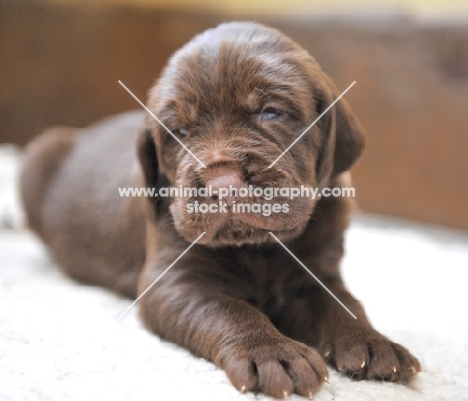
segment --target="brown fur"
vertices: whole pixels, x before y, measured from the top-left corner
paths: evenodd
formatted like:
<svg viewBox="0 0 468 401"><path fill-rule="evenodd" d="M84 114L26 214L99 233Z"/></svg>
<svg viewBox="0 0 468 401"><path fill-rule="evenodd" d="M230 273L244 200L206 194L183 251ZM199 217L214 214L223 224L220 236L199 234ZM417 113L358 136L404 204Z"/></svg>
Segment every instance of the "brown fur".
<svg viewBox="0 0 468 401"><path fill-rule="evenodd" d="M32 228L40 235L64 270L80 281L105 286L132 298L144 291L203 231L207 234L140 300L141 315L147 327L162 337L189 348L194 354L207 358L225 370L235 387L242 391L260 391L279 398L294 392L310 397L329 374L321 357L304 343L315 347L332 365L355 378L406 381L421 369L417 360L405 349L372 329L360 304L346 291L338 268L343 252L343 233L348 223L350 204L345 198L322 198L317 201L304 198L289 200L290 214L280 213L265 217L260 214L187 214L187 202L219 202L210 198L119 198L117 187L157 187L168 186L203 187L206 182L240 182L262 187L345 186L349 169L363 149L363 131L343 98L303 138L270 169L268 165L337 97L337 90L308 53L278 31L249 23L228 23L199 35L174 55L149 97L148 106L206 166L206 170L152 118L141 113L127 113L82 130L56 129L42 135L29 146L21 179L23 198ZM359 319L354 320L275 241L267 232L273 231ZM265 118L265 110L279 110L273 119ZM247 199L251 203L267 202L261 199ZM286 203L280 197L269 202Z"/></svg>

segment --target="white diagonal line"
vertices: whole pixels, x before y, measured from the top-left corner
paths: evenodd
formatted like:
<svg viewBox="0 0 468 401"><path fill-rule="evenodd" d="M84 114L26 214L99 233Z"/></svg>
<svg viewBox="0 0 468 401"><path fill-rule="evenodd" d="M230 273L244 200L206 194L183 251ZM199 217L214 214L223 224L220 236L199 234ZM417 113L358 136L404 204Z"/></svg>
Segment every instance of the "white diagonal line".
<svg viewBox="0 0 468 401"><path fill-rule="evenodd" d="M271 232L268 233L289 253L307 272L326 290L354 319L357 319L356 315L353 314L335 295L320 281L318 277L311 272L290 250Z"/></svg>
<svg viewBox="0 0 468 401"><path fill-rule="evenodd" d="M169 130L157 116L155 116L153 112L142 102L119 80L119 84L142 106L164 129L187 151L203 168L206 168L205 164L192 152L188 148L180 139Z"/></svg>
<svg viewBox="0 0 468 401"><path fill-rule="evenodd" d="M329 111L351 88L356 82L355 80L344 92L327 107L325 111L321 113L319 117L317 117L315 121L305 129L299 137L292 143L272 162L268 168L268 169L275 165L277 161L283 157L306 133Z"/></svg>
<svg viewBox="0 0 468 401"><path fill-rule="evenodd" d="M139 295L138 298L133 301L119 316L117 320L119 320L138 302L167 272L195 245L206 232L203 232L177 259L173 261L171 265L164 270L148 287L148 288Z"/></svg>

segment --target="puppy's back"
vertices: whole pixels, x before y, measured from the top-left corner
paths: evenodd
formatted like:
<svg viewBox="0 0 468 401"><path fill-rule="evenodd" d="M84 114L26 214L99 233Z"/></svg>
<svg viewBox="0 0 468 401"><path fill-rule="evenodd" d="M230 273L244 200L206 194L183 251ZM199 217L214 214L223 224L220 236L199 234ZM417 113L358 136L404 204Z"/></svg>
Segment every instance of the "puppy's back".
<svg viewBox="0 0 468 401"><path fill-rule="evenodd" d="M71 276L79 281L106 286L124 295L134 296L136 291L136 274L142 267L145 255L145 231L144 214L140 207L141 198L119 197L118 188L138 186L141 181L140 169L136 155L136 135L143 121L144 112L130 112L108 118L85 129L55 128L48 130L29 144L26 151L20 176L20 190L30 226L48 247L57 263Z"/></svg>
<svg viewBox="0 0 468 401"><path fill-rule="evenodd" d="M30 228L39 234L42 232L43 209L45 196L48 189L60 169L63 162L68 156L73 148L75 140L74 129L63 127L58 127L49 129L29 143L26 149L20 177L20 189L25 210L27 215Z"/></svg>

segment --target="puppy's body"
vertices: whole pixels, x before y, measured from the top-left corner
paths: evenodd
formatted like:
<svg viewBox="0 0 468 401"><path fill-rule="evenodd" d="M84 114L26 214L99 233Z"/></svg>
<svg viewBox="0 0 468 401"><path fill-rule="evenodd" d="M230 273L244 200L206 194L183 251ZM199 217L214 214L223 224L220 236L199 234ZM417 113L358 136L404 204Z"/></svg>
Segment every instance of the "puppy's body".
<svg viewBox="0 0 468 401"><path fill-rule="evenodd" d="M186 204L193 201L218 202L211 198L192 197L143 199L119 197L118 188L146 186L158 189L164 186L202 187L210 183L232 183L264 187L299 186L344 186L346 173L363 148L361 129L345 102L341 101L270 169L269 164L331 103L337 90L306 51L276 31L255 24L227 23L194 39L173 57L147 102L152 110L206 166L202 166L152 119L138 112L116 117L82 131L65 129L48 132L30 145L22 175L22 189L31 227L41 236L59 262L70 275L85 282L103 285L131 297L141 293L204 231L205 235L141 300L141 314L147 326L161 336L178 343L223 368L239 391L261 391L279 398L295 392L309 397L328 376L324 363L314 351L298 341L317 347L332 364L354 377L405 381L420 369L418 362L405 348L391 342L371 328L359 303L346 290L340 278L339 262L343 252L343 233L347 225L350 206L345 198L302 199L290 201L291 213L268 216L243 214L189 215ZM354 319L294 261L267 232L273 232L358 318Z"/></svg>
<svg viewBox="0 0 468 401"><path fill-rule="evenodd" d="M140 166L135 155L136 134L142 123L144 112L133 112L104 121L85 130L74 130L66 128L57 128L49 130L29 145L23 170L21 186L31 228L38 233L49 247L58 263L73 277L81 281L105 286L131 297L135 297L138 273L142 268L145 260L145 221L140 198L120 198L117 188L141 186Z"/></svg>

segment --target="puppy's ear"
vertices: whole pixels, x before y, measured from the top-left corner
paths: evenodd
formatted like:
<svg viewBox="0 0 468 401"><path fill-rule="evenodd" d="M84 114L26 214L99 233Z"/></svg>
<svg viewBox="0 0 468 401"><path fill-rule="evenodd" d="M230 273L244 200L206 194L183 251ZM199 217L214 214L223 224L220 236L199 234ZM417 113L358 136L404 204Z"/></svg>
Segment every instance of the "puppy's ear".
<svg viewBox="0 0 468 401"><path fill-rule="evenodd" d="M321 119L319 123L322 135L322 144L319 153L317 164L317 175L318 183L324 184L328 179L336 176L342 172L349 170L360 155L364 148L364 136L363 131L357 119L352 112L346 100L342 97ZM319 92L317 107L318 116L325 111L330 105L340 94L329 77L323 74L322 86Z"/></svg>
<svg viewBox="0 0 468 401"><path fill-rule="evenodd" d="M160 181L159 166L156 145L150 129L145 126L139 130L137 141L137 152L143 175L143 185L147 188L155 188L157 193L161 184ZM149 198L152 203L157 209L159 206L157 202L157 196L153 196Z"/></svg>

